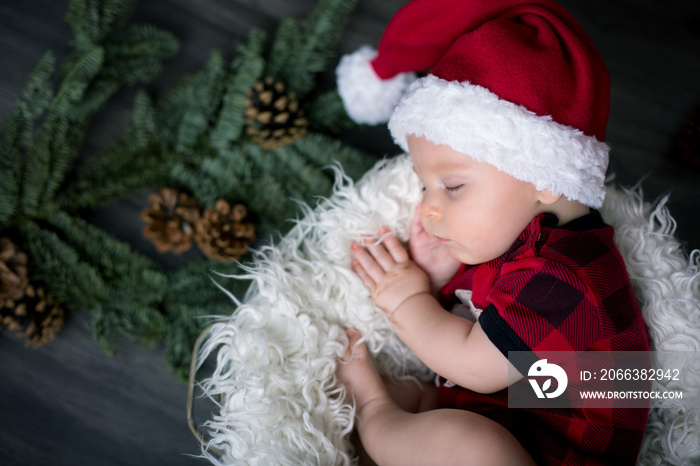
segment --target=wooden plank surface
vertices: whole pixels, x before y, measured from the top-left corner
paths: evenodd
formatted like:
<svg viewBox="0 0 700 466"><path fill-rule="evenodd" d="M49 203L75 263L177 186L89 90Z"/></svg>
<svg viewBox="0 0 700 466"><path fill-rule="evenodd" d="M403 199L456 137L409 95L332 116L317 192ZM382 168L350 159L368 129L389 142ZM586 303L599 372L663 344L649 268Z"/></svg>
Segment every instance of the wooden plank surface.
<svg viewBox="0 0 700 466"><path fill-rule="evenodd" d="M0 334L0 465L150 465L207 464L204 460L191 457L200 451L188 429L185 414L186 389L165 365L162 348L149 349L129 341L119 341L113 358L105 354L91 340L85 314L75 314L54 342L37 350L23 348L23 342L8 332ZM699 172L669 160L666 154L678 127L700 99L700 9L693 0L662 2L655 0L562 0L562 4L570 10L591 34L608 64L612 81L612 110L607 139L612 148L611 168L621 185L631 185L644 178L642 185L648 200L671 191L671 212L678 222L678 235L692 248L700 247L700 181ZM281 17L306 15L316 3L310 0L140 0L134 19L152 23L174 32L183 45L179 55L167 63L163 74L150 88L153 92L163 91L187 73L199 70L214 47L231 57L232 41L243 38L252 25L273 33ZM32 68L47 49L54 49L59 60L69 53L70 28L64 21L68 0L3 0L0 4L0 118L8 117L11 107ZM97 212L92 220L116 236L129 241L167 267L176 267L184 260L175 256L159 256L140 236L141 225L138 216L145 194L140 194ZM376 44L389 18L405 2L401 0L359 0L339 52L350 52L365 43ZM121 91L96 117L85 150L89 154L121 134L125 117L130 111L134 90ZM379 156L397 153L384 129L350 131L343 139ZM205 416L207 408L199 409L198 418Z"/></svg>

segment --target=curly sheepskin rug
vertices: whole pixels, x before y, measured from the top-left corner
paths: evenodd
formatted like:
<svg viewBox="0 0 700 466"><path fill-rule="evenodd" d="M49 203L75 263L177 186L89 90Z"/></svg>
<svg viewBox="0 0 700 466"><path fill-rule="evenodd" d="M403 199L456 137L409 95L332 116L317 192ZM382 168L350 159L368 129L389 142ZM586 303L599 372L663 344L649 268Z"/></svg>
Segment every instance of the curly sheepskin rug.
<svg viewBox="0 0 700 466"><path fill-rule="evenodd" d="M208 439L202 444L202 454L215 464L286 465L346 465L355 462L348 436L353 428L354 407L344 402L344 390L335 379L335 367L347 344L345 329L354 328L362 332L382 374L430 379L433 375L397 338L384 314L375 307L364 286L351 270L350 244L366 235L374 235L382 224L390 228L400 240L407 241L410 221L421 194L407 154L381 161L355 184L338 169L334 194L314 209L307 207L291 232L274 245L259 250L240 278L254 281L242 304L232 296L237 308L231 317L215 322L198 356L199 365L211 356L217 361L211 375L199 383L203 393L218 403L218 411L204 424ZM653 206L644 202L640 192L608 188L606 202L600 213L616 230L616 240L624 257L656 350L700 351L700 252L695 250L689 258L673 235L675 224L662 201ZM688 361L687 373L695 371L682 388L668 385L667 389L684 389L683 400L665 400L652 411L639 463L645 465L671 464L676 465L698 464L700 460L700 371L696 360ZM665 361L657 359L656 364L662 368Z"/></svg>

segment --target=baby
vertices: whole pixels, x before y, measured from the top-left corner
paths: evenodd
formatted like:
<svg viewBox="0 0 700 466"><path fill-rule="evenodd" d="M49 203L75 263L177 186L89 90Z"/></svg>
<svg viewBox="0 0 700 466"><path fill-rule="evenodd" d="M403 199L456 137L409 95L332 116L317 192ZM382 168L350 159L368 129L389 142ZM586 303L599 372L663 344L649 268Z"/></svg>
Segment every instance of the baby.
<svg viewBox="0 0 700 466"><path fill-rule="evenodd" d="M399 337L440 379L437 387L382 380L357 332L349 330L350 346L336 374L356 403L357 429L364 448L377 464L634 464L646 426L647 409L508 409L507 389L543 351L649 351L648 337L621 257L614 244L612 228L604 224L596 209L602 205L608 149L604 142L609 102L609 85L606 67L592 42L574 19L554 2L414 0L397 13L384 34L377 53L364 49L343 60L338 70L339 89L349 114L358 122L376 123L390 116L389 128L396 142L410 154L424 194L413 220L408 250L384 227L378 231L384 242L352 245L353 267L377 305L392 321ZM457 301L470 310L471 318L459 317L442 306ZM525 352L529 364L509 362L508 353ZM396 100L379 103L377 95L367 96L372 78L380 95ZM411 80L407 71L431 71L402 90ZM351 88L359 80L363 89Z"/></svg>

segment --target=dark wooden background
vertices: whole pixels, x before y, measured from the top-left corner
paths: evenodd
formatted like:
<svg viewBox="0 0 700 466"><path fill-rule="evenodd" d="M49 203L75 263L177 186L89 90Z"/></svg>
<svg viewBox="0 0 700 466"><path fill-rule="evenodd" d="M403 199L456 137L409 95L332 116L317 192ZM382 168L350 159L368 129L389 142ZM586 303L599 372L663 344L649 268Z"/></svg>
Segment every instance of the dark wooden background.
<svg viewBox="0 0 700 466"><path fill-rule="evenodd" d="M88 315L73 314L56 340L39 349L24 349L22 340L7 331L0 335L0 465L183 465L208 464L192 456L199 453L198 445L187 428L185 408L186 388L165 365L162 348L147 349L134 342L118 340L115 357L107 356L94 344L87 329ZM640 182L649 201L670 192L669 206L678 223L678 234L689 250L700 247L700 171L689 164L677 163L668 156L676 131L700 100L700 5L694 0L561 0L590 33L608 63L612 81L612 104L608 140L612 148L610 170L622 186ZM214 47L231 56L232 41L243 38L251 26L263 27L272 35L281 17L306 15L316 3L312 0L140 0L135 18L139 22L150 22L173 32L183 44L179 55L167 63L164 73L150 88L153 92L163 91L186 74L200 69ZM54 49L59 60L70 52L70 29L63 19L67 9L67 0L1 0L0 5L0 118L5 118L32 68L47 49ZM141 224L137 215L147 194L143 193L102 209L92 219L116 236L129 241L167 267L175 267L185 259L171 255L159 256L140 236ZM405 2L401 0L360 0L338 52L346 53L365 43L376 44L389 18ZM85 151L91 153L119 135L132 103L133 91L123 91L96 116ZM383 128L349 132L343 139L380 157L397 153ZM206 417L207 407L199 404L198 418Z"/></svg>

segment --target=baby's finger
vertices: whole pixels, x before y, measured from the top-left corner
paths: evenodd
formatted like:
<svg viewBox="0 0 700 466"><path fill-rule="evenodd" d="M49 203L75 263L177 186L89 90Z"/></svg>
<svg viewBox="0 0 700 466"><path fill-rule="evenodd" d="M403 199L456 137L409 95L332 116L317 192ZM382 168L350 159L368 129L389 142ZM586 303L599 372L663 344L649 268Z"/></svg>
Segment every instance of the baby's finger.
<svg viewBox="0 0 700 466"><path fill-rule="evenodd" d="M376 287L376 283L369 275L365 270L359 261L360 260L354 260L352 263L352 267L354 271L358 276L361 280L364 285L369 289L370 293L374 293Z"/></svg>
<svg viewBox="0 0 700 466"><path fill-rule="evenodd" d="M420 203L416 208L413 219L411 224L410 237L413 238L421 234L425 234L425 230L423 226L421 221L420 210Z"/></svg>
<svg viewBox="0 0 700 466"><path fill-rule="evenodd" d="M378 264L381 266L384 271L388 271L389 269L395 265L396 261L392 256L387 250L385 244L384 244L386 240L382 243L375 241L367 245L366 247L369 252Z"/></svg>
<svg viewBox="0 0 700 466"><path fill-rule="evenodd" d="M409 260L409 256L407 251L400 243L396 237L392 234L385 238L384 243L386 249L391 256L394 263L398 263L405 262ZM389 230L384 227L379 231L381 235L387 234Z"/></svg>
<svg viewBox="0 0 700 466"><path fill-rule="evenodd" d="M355 258L369 277L377 284L385 274L385 270L367 250L359 244L356 243L352 245L352 252Z"/></svg>
<svg viewBox="0 0 700 466"><path fill-rule="evenodd" d="M420 212L421 204L419 203L414 210L414 215L413 215L411 227L416 229L416 226L421 226Z"/></svg>

